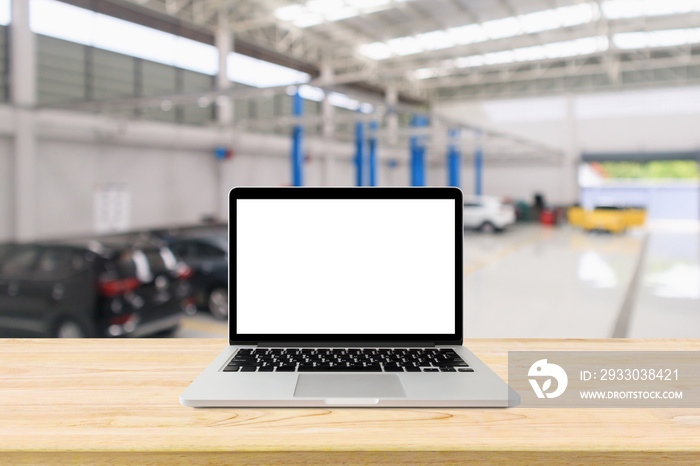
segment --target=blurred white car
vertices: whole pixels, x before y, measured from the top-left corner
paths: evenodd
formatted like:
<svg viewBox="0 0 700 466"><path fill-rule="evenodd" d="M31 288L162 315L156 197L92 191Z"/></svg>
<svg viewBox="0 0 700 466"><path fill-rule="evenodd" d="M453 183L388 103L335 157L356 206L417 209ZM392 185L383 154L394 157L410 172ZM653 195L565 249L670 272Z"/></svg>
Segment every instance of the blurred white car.
<svg viewBox="0 0 700 466"><path fill-rule="evenodd" d="M512 205L503 203L499 198L488 196L465 196L464 201L464 227L484 231L502 231L510 225L514 223L516 219L515 210Z"/></svg>

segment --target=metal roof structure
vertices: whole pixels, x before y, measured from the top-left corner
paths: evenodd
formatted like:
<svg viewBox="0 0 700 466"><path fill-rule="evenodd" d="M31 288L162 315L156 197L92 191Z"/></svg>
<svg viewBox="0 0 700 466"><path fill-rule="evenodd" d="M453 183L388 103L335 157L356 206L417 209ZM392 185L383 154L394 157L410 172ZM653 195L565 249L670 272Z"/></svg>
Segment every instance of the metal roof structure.
<svg viewBox="0 0 700 466"><path fill-rule="evenodd" d="M238 51L307 71L322 83L342 84L377 91L393 86L407 99L426 102L460 98L499 97L664 85L681 85L700 82L700 0L316 0L300 1L276 0L63 0L70 3L120 15L128 19L151 15L152 23L160 22L206 40L214 34L219 24L219 15L227 14Z"/></svg>

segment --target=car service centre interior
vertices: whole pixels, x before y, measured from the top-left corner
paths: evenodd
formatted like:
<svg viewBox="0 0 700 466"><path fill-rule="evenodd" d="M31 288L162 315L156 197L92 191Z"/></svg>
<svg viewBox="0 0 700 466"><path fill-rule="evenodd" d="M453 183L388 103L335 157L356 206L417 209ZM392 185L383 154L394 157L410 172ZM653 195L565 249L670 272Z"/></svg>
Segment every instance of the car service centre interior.
<svg viewBox="0 0 700 466"><path fill-rule="evenodd" d="M638 0L0 0L0 336L97 337L144 336L225 338L227 331L227 193L235 186L458 186L464 193L464 336L468 338L699 338L700 329L700 1ZM148 306L168 301L169 313L151 313Z"/></svg>

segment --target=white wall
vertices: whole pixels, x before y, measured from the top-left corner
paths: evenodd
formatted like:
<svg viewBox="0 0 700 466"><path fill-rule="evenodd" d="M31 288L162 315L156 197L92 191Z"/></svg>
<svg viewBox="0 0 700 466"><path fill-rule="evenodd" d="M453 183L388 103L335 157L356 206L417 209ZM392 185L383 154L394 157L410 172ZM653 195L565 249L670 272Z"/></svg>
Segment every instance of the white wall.
<svg viewBox="0 0 700 466"><path fill-rule="evenodd" d="M93 193L97 183L124 183L131 194L131 224L134 228L199 221L203 215L215 213L215 191L210 187L215 185L216 174L213 156L200 152L185 150L138 148L79 142L43 141L37 144L37 168L36 175L38 200L37 221L39 236L62 236L79 233L90 233L93 229Z"/></svg>
<svg viewBox="0 0 700 466"><path fill-rule="evenodd" d="M119 120L77 113L54 111L35 112L37 134L36 165L34 175L36 194L36 210L23 214L34 216L37 225L36 238L49 238L93 233L93 193L97 183L121 183L127 186L131 195L131 227L136 228L183 224L200 221L203 215L216 215L225 220L227 213L227 193L232 187L249 185L285 186L290 184L290 137L234 132L223 132L216 128L191 127L164 123ZM354 151L352 144L308 139L304 150L311 156L304 169L305 185L351 186L355 184ZM13 238L12 144L13 116L9 107L0 107L0 241ZM405 164L391 170L382 163L379 173L380 185L408 185L408 171ZM213 153L215 146L226 143L234 149L235 155L231 160L223 161L216 160ZM380 158L407 158L409 150L392 152L380 148ZM325 180L325 153L333 154L331 177Z"/></svg>
<svg viewBox="0 0 700 466"><path fill-rule="evenodd" d="M581 95L528 98L482 101L452 102L439 104L440 113L495 129L502 130L567 150L572 142L580 152L625 151L688 150L700 148L700 131L696 130L700 122L700 87L657 89ZM574 141L570 141L567 116L569 102L573 106L571 110L574 126Z"/></svg>
<svg viewBox="0 0 700 466"><path fill-rule="evenodd" d="M506 195L514 197L530 196L535 191L543 192L548 199L556 203L573 202L576 198L576 162L582 152L632 152L697 150L700 145L700 87L687 87L595 94L478 101L448 102L439 104L436 112L451 118L520 136L563 150L566 156L563 164L503 167L488 163L489 153L485 151L484 190L485 194Z"/></svg>

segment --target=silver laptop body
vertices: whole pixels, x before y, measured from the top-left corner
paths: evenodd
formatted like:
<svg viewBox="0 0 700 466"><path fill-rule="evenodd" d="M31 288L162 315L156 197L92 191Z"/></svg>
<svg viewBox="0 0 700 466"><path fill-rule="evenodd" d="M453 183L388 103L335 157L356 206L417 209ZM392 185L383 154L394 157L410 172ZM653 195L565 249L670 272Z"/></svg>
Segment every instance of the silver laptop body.
<svg viewBox="0 0 700 466"><path fill-rule="evenodd" d="M181 404L192 407L507 407L509 398L509 386L462 344L463 332L463 251L462 192L456 188L259 188L234 188L229 195L229 344L180 396ZM457 366L451 368L436 362L449 354Z"/></svg>

